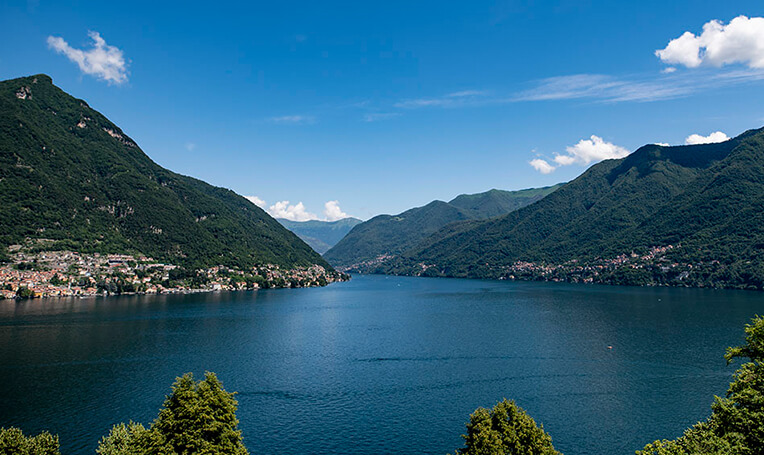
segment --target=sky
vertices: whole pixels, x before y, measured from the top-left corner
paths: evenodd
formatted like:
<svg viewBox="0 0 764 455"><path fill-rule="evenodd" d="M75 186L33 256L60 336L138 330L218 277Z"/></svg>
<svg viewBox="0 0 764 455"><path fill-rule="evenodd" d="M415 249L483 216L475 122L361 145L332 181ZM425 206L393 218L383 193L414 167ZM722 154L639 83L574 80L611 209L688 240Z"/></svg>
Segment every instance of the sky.
<svg viewBox="0 0 764 455"><path fill-rule="evenodd" d="M86 101L129 134L153 160L165 167L238 192L275 215L297 220L357 217L365 220L381 213L393 214L440 199L497 188L511 190L549 185L573 179L601 159L622 157L648 142L676 145L722 140L764 125L764 3L757 1L523 1L247 2L66 2L2 0L0 10L0 80L45 73L63 90Z"/></svg>

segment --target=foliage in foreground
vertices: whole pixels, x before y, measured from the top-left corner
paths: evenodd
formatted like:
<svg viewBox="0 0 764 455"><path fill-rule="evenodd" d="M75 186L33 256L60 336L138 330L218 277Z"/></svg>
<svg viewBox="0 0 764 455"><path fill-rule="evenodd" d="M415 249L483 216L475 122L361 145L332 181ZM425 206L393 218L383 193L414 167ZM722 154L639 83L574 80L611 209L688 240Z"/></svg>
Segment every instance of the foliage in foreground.
<svg viewBox="0 0 764 455"><path fill-rule="evenodd" d="M465 440L465 447L457 450L457 455L555 455L560 454L553 447L551 437L523 409L516 405L514 401L504 399L491 410L479 407L470 417L470 421L466 424L467 434L462 436Z"/></svg>
<svg viewBox="0 0 764 455"><path fill-rule="evenodd" d="M13 428L0 428L0 455L60 455L58 437L46 432L41 433L35 436L24 436L20 429L11 427Z"/></svg>
<svg viewBox="0 0 764 455"><path fill-rule="evenodd" d="M728 363L737 358L749 358L749 362L743 364L736 372L728 390L726 398L717 397L712 405L712 414L705 422L701 422L690 428L680 437L675 440L660 440L646 446L638 455L649 455L740 454L745 455L764 454L764 318L758 316L745 328L746 338L745 345L728 349L725 357Z"/></svg>
<svg viewBox="0 0 764 455"><path fill-rule="evenodd" d="M204 380L196 382L190 372L178 378L173 386L172 394L167 397L157 418L147 430L143 425L133 423L116 425L100 442L96 452L100 455L165 455L216 454L247 455L248 453L242 442L242 436L238 428L238 420L235 415L237 404L233 393L226 392L214 373L207 372Z"/></svg>

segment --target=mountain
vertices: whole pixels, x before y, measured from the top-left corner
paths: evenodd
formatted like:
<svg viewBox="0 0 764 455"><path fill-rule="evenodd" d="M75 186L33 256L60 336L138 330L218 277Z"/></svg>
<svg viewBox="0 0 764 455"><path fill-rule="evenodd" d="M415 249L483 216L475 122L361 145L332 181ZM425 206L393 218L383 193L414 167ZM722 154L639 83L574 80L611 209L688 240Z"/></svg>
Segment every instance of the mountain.
<svg viewBox="0 0 764 455"><path fill-rule="evenodd" d="M463 194L458 196L448 203L454 206L472 212L474 219L488 218L503 215L528 205L541 199L561 186L561 183L550 187L535 188L513 191L508 191L493 189L486 192L474 194Z"/></svg>
<svg viewBox="0 0 764 455"><path fill-rule="evenodd" d="M449 202L434 201L422 207L414 208L397 215L380 215L356 226L336 245L324 254L324 258L335 266L347 268L363 263L374 262L380 258L402 253L450 223L469 220L483 219L507 213L538 201L561 186L561 184L549 187L514 191L491 190L483 193L458 196Z"/></svg>
<svg viewBox="0 0 764 455"><path fill-rule="evenodd" d="M498 218L445 227L378 268L380 272L494 278L521 276L525 273L532 279L579 280L623 284L660 284L764 289L764 129L749 131L724 143L670 147L647 144L623 159L603 161L539 202Z"/></svg>
<svg viewBox="0 0 764 455"><path fill-rule="evenodd" d="M84 252L140 253L189 267L224 265L235 267L266 263L289 266L329 265L306 244L258 207L232 191L172 172L154 163L127 134L84 101L74 98L55 86L49 76L38 75L0 82L0 251L13 244L32 243L43 249L71 249Z"/></svg>
<svg viewBox="0 0 764 455"><path fill-rule="evenodd" d="M339 242L351 229L362 221L356 218L349 217L339 220L330 222L326 221L313 220L301 222L277 218L280 223L299 237L320 254L324 253Z"/></svg>

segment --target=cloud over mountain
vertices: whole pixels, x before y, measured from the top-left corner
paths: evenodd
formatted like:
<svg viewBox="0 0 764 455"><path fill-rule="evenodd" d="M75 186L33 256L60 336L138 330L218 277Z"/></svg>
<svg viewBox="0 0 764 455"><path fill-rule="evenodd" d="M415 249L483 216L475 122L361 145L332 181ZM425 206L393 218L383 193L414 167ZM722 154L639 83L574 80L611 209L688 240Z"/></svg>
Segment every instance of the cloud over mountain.
<svg viewBox="0 0 764 455"><path fill-rule="evenodd" d="M293 205L290 205L290 201L285 200L277 202L268 208L268 213L275 218L281 218L293 221L306 221L319 219L316 215L307 211L303 203L299 202Z"/></svg>
<svg viewBox="0 0 764 455"><path fill-rule="evenodd" d="M584 166L604 160L622 158L630 154L629 150L625 148L606 141L602 138L593 134L589 139L583 139L574 145L566 147L566 154L556 154L553 160L556 166L546 160L538 158L530 161L529 164L535 169L543 174L548 174L554 171L557 167L575 164Z"/></svg>
<svg viewBox="0 0 764 455"><path fill-rule="evenodd" d="M289 200L278 201L269 207L266 201L256 196L253 195L244 197L254 204L263 209L274 218L279 218L298 222L314 220L329 221L335 221L351 217L341 209L338 200L327 201L324 205L324 219L319 218L316 214L309 212L303 203L291 204Z"/></svg>
<svg viewBox="0 0 764 455"><path fill-rule="evenodd" d="M730 139L726 134L720 131L717 131L712 133L707 136L703 136L698 134L693 134L689 136L685 139L685 144L689 145L702 144L713 143L717 143L726 141Z"/></svg>
<svg viewBox="0 0 764 455"><path fill-rule="evenodd" d="M327 221L335 221L349 217L348 213L344 213L340 208L338 200L326 201L325 206L324 214Z"/></svg>
<svg viewBox="0 0 764 455"><path fill-rule="evenodd" d="M93 41L93 47L89 50L78 49L71 46L61 37L48 36L47 41L49 47L59 53L64 55L77 64L83 73L95 76L110 83L121 84L127 81L127 63L121 50L114 46L108 45L98 32L91 31L87 34Z"/></svg>

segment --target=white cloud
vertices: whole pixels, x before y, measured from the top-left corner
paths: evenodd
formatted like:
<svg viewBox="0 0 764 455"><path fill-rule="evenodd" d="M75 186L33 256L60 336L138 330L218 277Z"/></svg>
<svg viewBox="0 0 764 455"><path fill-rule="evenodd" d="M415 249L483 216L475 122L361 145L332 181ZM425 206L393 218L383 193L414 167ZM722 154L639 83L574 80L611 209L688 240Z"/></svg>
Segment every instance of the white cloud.
<svg viewBox="0 0 764 455"><path fill-rule="evenodd" d="M465 90L451 93L446 95L446 97L453 98L459 98L470 97L483 96L487 95L487 92L478 90Z"/></svg>
<svg viewBox="0 0 764 455"><path fill-rule="evenodd" d="M288 115L284 116L272 117L268 119L271 123L283 125L298 125L311 124L315 123L315 118L311 116L297 115Z"/></svg>
<svg viewBox="0 0 764 455"><path fill-rule="evenodd" d="M442 96L431 98L427 98L411 99L400 101L394 104L395 108L411 109L431 107L461 107L495 101L487 98L488 92L477 90L465 90L463 91L453 92Z"/></svg>
<svg viewBox="0 0 764 455"><path fill-rule="evenodd" d="M196 148L196 144L191 142L187 142L184 147L188 150L187 151L191 152Z"/></svg>
<svg viewBox="0 0 764 455"><path fill-rule="evenodd" d="M552 165L544 159L537 158L530 161L529 164L535 169L539 172L543 174L548 174L554 171L556 167Z"/></svg>
<svg viewBox="0 0 764 455"><path fill-rule="evenodd" d="M324 213L326 221L335 221L350 217L349 215L341 210L339 205L339 201L335 200L333 201L327 201L325 204L325 208Z"/></svg>
<svg viewBox="0 0 764 455"><path fill-rule="evenodd" d="M324 205L324 218L320 219L317 215L308 211L302 202L292 205L289 200L280 201L266 208L267 202L257 196L252 195L250 196L243 196L258 207L265 209L268 214L275 218L281 218L297 222L314 220L329 221L335 221L349 217L351 216L342 211L337 200L327 201Z"/></svg>
<svg viewBox="0 0 764 455"><path fill-rule="evenodd" d="M127 81L127 63L121 50L114 46L108 45L98 32L91 31L87 34L93 41L93 47L87 51L71 47L63 38L51 36L47 38L48 47L64 55L77 64L83 73L95 76L110 83L121 84Z"/></svg>
<svg viewBox="0 0 764 455"><path fill-rule="evenodd" d="M677 71L677 68L675 67L665 67L661 72L665 74L668 74L673 73Z"/></svg>
<svg viewBox="0 0 764 455"><path fill-rule="evenodd" d="M257 206L261 208L265 208L266 206L266 202L258 197L253 195L251 196L244 196L244 197Z"/></svg>
<svg viewBox="0 0 764 455"><path fill-rule="evenodd" d="M691 145L723 142L729 140L729 137L724 133L720 131L717 131L712 133L707 136L703 136L698 134L693 134L689 136L685 139L685 144Z"/></svg>
<svg viewBox="0 0 764 455"><path fill-rule="evenodd" d="M554 164L539 158L530 161L529 164L535 169L543 174L549 174L559 167L576 164L581 165L586 165L608 159L616 159L626 157L630 152L625 148L605 141L599 136L593 135L588 139L582 139L575 145L566 147L566 154L556 154L553 160Z"/></svg>
<svg viewBox="0 0 764 455"><path fill-rule="evenodd" d="M620 79L610 76L598 74L578 74L566 76L560 76L543 79L537 82L534 88L520 92L512 97L509 101L542 101L584 99L593 99L608 102L647 102L675 98L691 94L701 83L696 80L692 81L682 78L664 76L660 78Z"/></svg>
<svg viewBox="0 0 764 455"><path fill-rule="evenodd" d="M653 144L656 145L657 145L665 147L669 147L670 145L670 144L662 142L657 142Z"/></svg>
<svg viewBox="0 0 764 455"><path fill-rule="evenodd" d="M390 119L398 117L402 114L399 113L369 113L365 114L363 118L365 122L373 122Z"/></svg>
<svg viewBox="0 0 764 455"><path fill-rule="evenodd" d="M738 63L746 65L751 68L764 68L764 17L749 18L741 15L735 18L726 25L721 21L713 20L703 25L703 32L697 36L688 31L684 33L679 37L670 41L666 47L655 51L655 55L665 63L683 65L690 68L695 68L705 64L718 67L725 65Z"/></svg>
<svg viewBox="0 0 764 455"><path fill-rule="evenodd" d="M315 214L308 212L302 202L292 205L287 200L277 202L268 208L268 213L275 218L282 218L293 221L302 221L317 220L318 218Z"/></svg>
<svg viewBox="0 0 764 455"><path fill-rule="evenodd" d="M588 139L582 139L575 145L566 147L567 155L556 155L554 161L560 165L568 165L575 164L586 165L607 159L613 159L622 158L626 156L630 153L627 149L605 141L600 137L593 135Z"/></svg>

